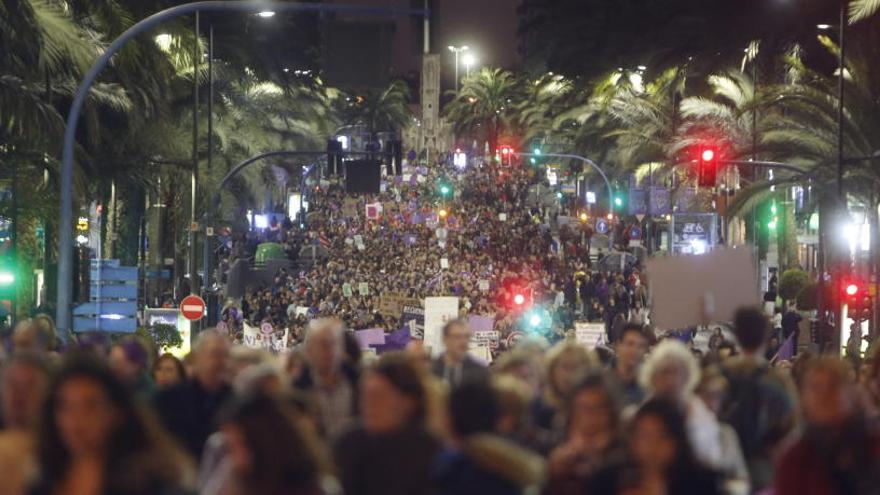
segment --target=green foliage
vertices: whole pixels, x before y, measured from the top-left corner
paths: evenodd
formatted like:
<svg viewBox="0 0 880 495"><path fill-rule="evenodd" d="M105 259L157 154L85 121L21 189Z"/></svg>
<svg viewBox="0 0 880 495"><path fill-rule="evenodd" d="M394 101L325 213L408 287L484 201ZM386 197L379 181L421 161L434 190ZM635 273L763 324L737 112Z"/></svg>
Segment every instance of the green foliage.
<svg viewBox="0 0 880 495"><path fill-rule="evenodd" d="M139 327L136 332L137 335L152 343L158 351L162 351L182 345L183 341L178 331L175 326L166 324L157 324L150 327Z"/></svg>
<svg viewBox="0 0 880 495"><path fill-rule="evenodd" d="M804 288L810 284L811 280L809 274L800 269L790 269L783 272L779 280L778 292L780 297L786 300L790 300L795 299Z"/></svg>
<svg viewBox="0 0 880 495"><path fill-rule="evenodd" d="M811 311L817 309L818 299L818 284L811 282L802 288L796 297L797 308L804 311Z"/></svg>

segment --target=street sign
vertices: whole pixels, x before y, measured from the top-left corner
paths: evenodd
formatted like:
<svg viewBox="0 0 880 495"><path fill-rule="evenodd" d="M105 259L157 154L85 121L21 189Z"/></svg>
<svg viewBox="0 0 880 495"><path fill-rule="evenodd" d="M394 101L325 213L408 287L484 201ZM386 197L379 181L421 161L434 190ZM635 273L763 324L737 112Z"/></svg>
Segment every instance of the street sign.
<svg viewBox="0 0 880 495"><path fill-rule="evenodd" d="M630 230L630 239L634 240L641 239L642 235L642 231L640 227L636 226L632 226Z"/></svg>
<svg viewBox="0 0 880 495"><path fill-rule="evenodd" d="M608 222L603 218L599 218L596 222L596 231L600 233L601 234L606 234L610 229Z"/></svg>
<svg viewBox="0 0 880 495"><path fill-rule="evenodd" d="M98 332L131 333L137 329L137 316L138 268L121 266L119 260L111 259L92 259L90 265L89 302L77 305L73 309L73 330L77 332L100 331Z"/></svg>
<svg viewBox="0 0 880 495"><path fill-rule="evenodd" d="M644 218L646 216L643 214L636 214L635 216L640 223Z"/></svg>
<svg viewBox="0 0 880 495"><path fill-rule="evenodd" d="M203 299L197 295L192 294L181 300L180 308L182 315L187 319L191 321L198 321L204 316L205 308L205 303Z"/></svg>

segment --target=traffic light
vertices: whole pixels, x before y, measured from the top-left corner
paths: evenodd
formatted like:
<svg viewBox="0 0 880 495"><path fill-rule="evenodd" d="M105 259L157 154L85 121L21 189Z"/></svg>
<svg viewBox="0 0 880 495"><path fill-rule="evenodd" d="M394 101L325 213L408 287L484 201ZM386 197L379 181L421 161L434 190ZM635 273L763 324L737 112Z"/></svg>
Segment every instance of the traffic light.
<svg viewBox="0 0 880 495"><path fill-rule="evenodd" d="M9 299L13 297L15 290L17 280L15 267L12 260L15 256L7 256L7 260L0 262L0 299Z"/></svg>
<svg viewBox="0 0 880 495"><path fill-rule="evenodd" d="M844 280L841 287L842 293L842 302L846 304L848 317L857 322L868 320L872 318L872 302L870 294L866 284L860 279L851 277Z"/></svg>
<svg viewBox="0 0 880 495"><path fill-rule="evenodd" d="M585 212L581 212L579 216L579 218L582 223L586 223L588 221L589 217L587 213Z"/></svg>
<svg viewBox="0 0 880 495"><path fill-rule="evenodd" d="M454 193L454 189L452 184L444 179L439 181L437 188L439 195L444 198L448 198L452 197Z"/></svg>
<svg viewBox="0 0 880 495"><path fill-rule="evenodd" d="M717 180L718 165L720 158L718 148L712 145L701 145L698 150L698 182L701 187L715 187Z"/></svg>
<svg viewBox="0 0 880 495"><path fill-rule="evenodd" d="M512 158L514 154L514 151L512 147L508 145L503 145L500 147L501 163L504 166L510 166L512 162Z"/></svg>
<svg viewBox="0 0 880 495"><path fill-rule="evenodd" d="M516 293L513 298L514 305L521 306L526 302L526 298L524 294L520 293Z"/></svg>
<svg viewBox="0 0 880 495"><path fill-rule="evenodd" d="M441 208L438 212L438 216L442 219L444 219L447 217L448 213L448 212L445 208Z"/></svg>

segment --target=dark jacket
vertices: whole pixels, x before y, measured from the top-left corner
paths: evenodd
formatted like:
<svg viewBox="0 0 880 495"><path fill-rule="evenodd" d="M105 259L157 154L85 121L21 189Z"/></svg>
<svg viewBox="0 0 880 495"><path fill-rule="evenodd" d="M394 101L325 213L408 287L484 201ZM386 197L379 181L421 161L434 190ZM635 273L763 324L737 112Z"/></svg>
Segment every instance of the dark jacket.
<svg viewBox="0 0 880 495"><path fill-rule="evenodd" d="M440 448L440 442L423 428L413 427L396 433L379 435L370 434L362 428L354 429L343 436L335 445L334 454L345 495L427 495L436 493L432 480L433 463Z"/></svg>
<svg viewBox="0 0 880 495"><path fill-rule="evenodd" d="M477 434L466 439L460 450L448 451L439 456L437 470L437 481L440 495L519 495L527 489L536 489L543 480L545 469L544 461L541 457L507 439L489 434Z"/></svg>
<svg viewBox="0 0 880 495"><path fill-rule="evenodd" d="M208 437L217 430L217 415L231 395L231 389L225 385L219 390L215 392L208 392L196 381L188 381L161 391L155 396L154 403L160 420L168 430L196 459L200 459L203 448Z"/></svg>
<svg viewBox="0 0 880 495"><path fill-rule="evenodd" d="M672 495L719 495L723 493L721 489L721 480L716 473L700 466L695 465L685 469L680 469L668 474L666 493ZM638 477L639 473L637 469L627 464L614 464L600 470L592 477L584 493L593 494L611 495L627 493L639 483Z"/></svg>
<svg viewBox="0 0 880 495"><path fill-rule="evenodd" d="M445 355L442 355L433 361L432 368L432 373L439 379L447 382L448 385L453 386L461 383L473 381L484 380L488 378L489 374L486 366L478 361L470 355L466 355L462 362L461 375L455 383L449 383L446 377L447 366L445 360Z"/></svg>
<svg viewBox="0 0 880 495"><path fill-rule="evenodd" d="M357 415L359 411L359 387L358 387L360 375L359 371L346 363L341 366L341 374L348 383L352 391L352 401L351 410L353 415ZM310 393L314 391L315 385L314 375L310 367L305 367L298 379L294 383L294 388L303 392Z"/></svg>

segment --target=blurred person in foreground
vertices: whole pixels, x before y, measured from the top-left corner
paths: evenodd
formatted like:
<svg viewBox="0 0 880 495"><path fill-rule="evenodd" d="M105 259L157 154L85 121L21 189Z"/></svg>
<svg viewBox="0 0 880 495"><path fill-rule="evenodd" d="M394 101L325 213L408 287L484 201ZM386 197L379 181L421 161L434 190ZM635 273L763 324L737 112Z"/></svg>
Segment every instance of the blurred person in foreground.
<svg viewBox="0 0 880 495"><path fill-rule="evenodd" d="M41 426L38 438L38 458L39 472L30 494L75 495L168 495L190 493L194 478L190 460L144 410L135 402L126 388L107 367L91 358L71 356L54 378L41 414Z"/></svg>
<svg viewBox="0 0 880 495"><path fill-rule="evenodd" d="M345 495L415 495L436 493L431 478L433 462L441 443L426 429L426 391L422 378L410 359L401 353L390 353L382 356L363 376L360 395L362 422L360 426L345 434L335 446L334 451Z"/></svg>
<svg viewBox="0 0 880 495"><path fill-rule="evenodd" d="M358 414L358 387L359 373L345 361L344 348L343 324L340 320L333 318L322 318L310 321L305 340L306 366L295 383L294 387L312 396L318 408L320 424L327 439L334 441L352 426Z"/></svg>
<svg viewBox="0 0 880 495"><path fill-rule="evenodd" d="M640 404L644 398L644 391L638 383L638 373L650 345L650 340L642 325L634 323L627 323L621 329L619 339L615 344L616 358L610 374L610 378L615 389L619 391L622 407Z"/></svg>
<svg viewBox="0 0 880 495"><path fill-rule="evenodd" d="M545 468L543 459L534 453L499 435L497 429L501 411L498 393L488 381L472 381L455 388L451 393L449 404L453 438L452 448L442 453L438 462L437 471L438 493L444 495L517 495L537 491L544 479Z"/></svg>
<svg viewBox="0 0 880 495"><path fill-rule="evenodd" d="M695 456L689 441L684 418L677 403L664 399L651 399L638 409L629 428L629 454L623 463L614 463L602 469L593 476L584 492L589 494L616 495L651 495L656 494L681 495L715 495L721 493L716 475L701 464Z"/></svg>
<svg viewBox="0 0 880 495"><path fill-rule="evenodd" d="M609 463L622 461L624 450L619 428L620 410L614 391L608 379L601 374L595 373L586 377L573 391L568 404L568 421L566 438L550 454L548 468L548 482L543 493L547 495L573 495L582 493L590 477L601 467Z"/></svg>
<svg viewBox="0 0 880 495"><path fill-rule="evenodd" d="M28 479L32 477L36 469L35 450L35 435L41 406L47 391L49 380L49 372L45 361L40 355L21 352L14 355L0 371L0 481L0 494L17 494L22 492Z"/></svg>
<svg viewBox="0 0 880 495"><path fill-rule="evenodd" d="M542 393L533 404L532 413L532 419L536 427L543 429L552 440L562 436L566 422L566 400L576 385L590 372L599 368L599 361L594 352L581 345L571 341L563 341L553 346L547 353L546 359L545 384Z"/></svg>
<svg viewBox="0 0 880 495"><path fill-rule="evenodd" d="M42 314L30 319L23 320L16 325L12 338L13 342L13 347L16 352L31 352L39 354L53 353L57 348L57 331L53 321L48 315Z"/></svg>
<svg viewBox="0 0 880 495"><path fill-rule="evenodd" d="M301 425L293 411L287 404L258 389L255 393L247 393L232 402L223 415L221 431L225 439L231 476L208 479L201 490L201 494L234 495L256 494L279 495L322 495L329 492L323 488L328 471L328 466L314 438Z"/></svg>
<svg viewBox="0 0 880 495"><path fill-rule="evenodd" d="M485 365L474 358L468 352L471 335L471 331L466 322L455 318L444 325L442 330L443 344L446 351L434 361L433 372L436 376L452 387L467 381L485 379L488 375L488 371Z"/></svg>
<svg viewBox="0 0 880 495"><path fill-rule="evenodd" d="M186 380L186 370L181 360L169 353L160 355L153 365L152 370L152 377L157 390L163 390L178 385Z"/></svg>
<svg viewBox="0 0 880 495"><path fill-rule="evenodd" d="M722 425L712 410L694 392L700 380L701 374L696 359L689 349L677 340L665 340L655 347L643 366L640 378L643 386L652 398L661 398L677 405L685 419L686 431L693 452L697 459L705 465L719 471L725 469L729 463L738 464L744 462L737 441L732 444L723 442Z"/></svg>
<svg viewBox="0 0 880 495"><path fill-rule="evenodd" d="M764 356L764 346L770 332L769 320L760 308L745 307L738 310L734 316L734 332L742 353L723 362L721 370L728 383L728 388L721 406L719 418L734 428L740 441L740 446L747 463L752 489L757 491L769 486L773 479L773 460L782 442L793 429L796 421L794 388L783 374L772 368Z"/></svg>
<svg viewBox="0 0 880 495"><path fill-rule="evenodd" d="M150 400L155 392L155 384L149 372L150 368L150 351L145 343L137 337L132 336L124 338L111 347L109 358L109 366L120 381L130 388L137 399L144 400Z"/></svg>
<svg viewBox="0 0 880 495"><path fill-rule="evenodd" d="M173 387L161 391L155 396L154 403L157 411L164 425L196 459L200 458L206 440L217 428L217 415L231 395L231 390L228 380L228 365L230 346L228 339L215 331L207 330L199 334L193 350L193 378Z"/></svg>
<svg viewBox="0 0 880 495"><path fill-rule="evenodd" d="M876 494L880 488L880 433L867 422L860 408L856 386L848 377L849 371L844 363L835 357L818 357L807 365L800 387L801 403L805 425L799 438L784 453L778 461L774 486L777 495L801 494L844 495Z"/></svg>
<svg viewBox="0 0 880 495"><path fill-rule="evenodd" d="M739 446L739 440L735 430L728 424L719 421L719 432L722 455L720 464L716 466L724 480L724 492L731 495L747 495L750 491L750 484L748 470ZM718 367L714 365L706 368L701 372L701 379L696 390L697 395L710 410L717 416L720 412L722 404L727 393L728 385L726 380Z"/></svg>

